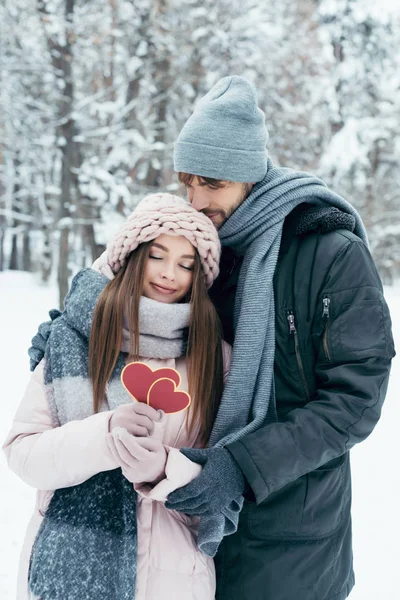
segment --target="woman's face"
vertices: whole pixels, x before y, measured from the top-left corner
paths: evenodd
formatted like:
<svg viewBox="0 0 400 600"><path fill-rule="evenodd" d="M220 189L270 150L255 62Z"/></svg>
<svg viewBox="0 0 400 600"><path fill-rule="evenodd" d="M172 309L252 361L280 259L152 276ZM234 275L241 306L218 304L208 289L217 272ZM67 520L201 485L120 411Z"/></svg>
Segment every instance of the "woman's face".
<svg viewBox="0 0 400 600"><path fill-rule="evenodd" d="M144 277L143 295L154 300L165 303L172 303L177 302L183 298L191 288L193 277L193 273L195 254L195 250L191 243L183 236L175 236L162 234L153 241L151 245L145 268Z"/></svg>

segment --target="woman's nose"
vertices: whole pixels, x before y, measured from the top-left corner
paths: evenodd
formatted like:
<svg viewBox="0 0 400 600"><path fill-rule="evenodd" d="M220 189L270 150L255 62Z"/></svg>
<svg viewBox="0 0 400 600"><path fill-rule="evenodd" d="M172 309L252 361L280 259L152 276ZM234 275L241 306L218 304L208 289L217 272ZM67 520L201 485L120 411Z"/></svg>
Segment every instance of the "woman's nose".
<svg viewBox="0 0 400 600"><path fill-rule="evenodd" d="M170 265L164 265L164 267L161 273L161 276L164 278L171 280L171 281L175 279L175 269L173 265L172 264Z"/></svg>

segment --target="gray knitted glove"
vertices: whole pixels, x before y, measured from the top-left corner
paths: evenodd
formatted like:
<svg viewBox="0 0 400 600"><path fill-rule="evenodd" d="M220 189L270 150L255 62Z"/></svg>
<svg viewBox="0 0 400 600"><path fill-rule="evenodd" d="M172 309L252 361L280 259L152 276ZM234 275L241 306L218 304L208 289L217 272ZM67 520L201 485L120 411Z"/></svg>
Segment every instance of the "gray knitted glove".
<svg viewBox="0 0 400 600"><path fill-rule="evenodd" d="M28 354L30 358L30 370L34 371L37 366L40 362L44 356L47 342L48 338L50 334L51 326L52 322L62 314L59 310L53 309L48 312L51 319L52 320L44 322L39 325L38 331L32 339L31 342L32 346L28 350Z"/></svg>
<svg viewBox="0 0 400 600"><path fill-rule="evenodd" d="M239 466L227 449L223 448L197 449L185 448L180 451L188 458L194 462L203 465L203 469L200 475L187 485L171 493L165 504L166 508L183 512L189 515L204 516L213 516L218 514L244 493L245 489L245 478Z"/></svg>

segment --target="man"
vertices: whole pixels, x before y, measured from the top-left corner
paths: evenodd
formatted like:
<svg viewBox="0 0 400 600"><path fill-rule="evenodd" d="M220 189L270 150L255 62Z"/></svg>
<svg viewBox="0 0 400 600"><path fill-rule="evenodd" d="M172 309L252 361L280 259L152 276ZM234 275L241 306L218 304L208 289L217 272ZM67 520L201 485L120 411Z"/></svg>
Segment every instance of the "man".
<svg viewBox="0 0 400 600"><path fill-rule="evenodd" d="M175 167L194 207L208 215L218 229L223 247L220 277L211 290L227 339L233 346L232 366L207 450L183 450L188 457L204 466L199 478L169 496L166 507L200 516L199 545L210 555L216 554L217 600L344 600L354 586L351 537L351 493L349 449L369 435L379 418L388 383L391 360L394 354L389 312L382 294L382 285L367 247L366 234L359 216L353 208L312 175L275 167L266 152L268 134L254 87L242 77L227 77L218 82L196 107L177 140L174 156Z"/></svg>
<svg viewBox="0 0 400 600"><path fill-rule="evenodd" d="M351 493L349 449L369 435L379 418L388 383L391 360L394 355L390 318L377 271L367 248L365 232L357 212L310 175L275 167L266 154L267 133L254 88L241 77L227 77L218 82L196 107L175 144L175 168L193 206L208 215L219 230L223 251L220 276L210 292L220 312L226 339L233 344L232 368L210 443L221 447L204 455L205 451L184 450L188 457L205 465L198 479L169 496L167 507L210 518L232 499L239 489L246 497L236 533L224 537L216 557L218 599L257 600L342 600L348 596L354 584L351 535ZM273 379L268 387L268 360L273 361ZM234 418L245 404L246 421ZM268 354L268 339L274 341L274 353ZM249 388L254 398L248 403L245 395ZM229 412L229 404L237 409Z"/></svg>

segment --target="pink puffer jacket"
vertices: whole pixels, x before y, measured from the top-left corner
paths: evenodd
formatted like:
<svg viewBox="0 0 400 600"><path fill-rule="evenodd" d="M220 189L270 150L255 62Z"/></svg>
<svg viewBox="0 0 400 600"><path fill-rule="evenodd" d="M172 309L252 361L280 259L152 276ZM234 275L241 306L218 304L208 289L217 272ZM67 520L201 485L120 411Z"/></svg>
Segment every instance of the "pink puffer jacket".
<svg viewBox="0 0 400 600"><path fill-rule="evenodd" d="M213 560L200 552L196 547L197 519L166 509L163 503L170 492L186 484L199 474L201 468L187 459L176 449L196 446L197 433L188 436L184 412L165 416L161 423L157 424L154 434L169 450L164 479L154 487L143 485L134 486L138 493L138 542L136 600L213 600L215 595L215 573ZM110 452L106 440L112 411L102 412L79 421L72 421L60 427L54 428L46 398L43 379L43 363L33 373L14 420L12 428L3 446L10 468L24 481L37 489L36 506L28 527L21 556L18 578L17 600L32 600L27 587L27 575L32 545L54 490L78 484L100 472L114 469L118 466ZM188 390L185 359L140 359L154 369L165 367L177 368L181 376L180 389ZM223 343L225 378L230 364L231 350L230 345Z"/></svg>

